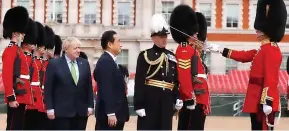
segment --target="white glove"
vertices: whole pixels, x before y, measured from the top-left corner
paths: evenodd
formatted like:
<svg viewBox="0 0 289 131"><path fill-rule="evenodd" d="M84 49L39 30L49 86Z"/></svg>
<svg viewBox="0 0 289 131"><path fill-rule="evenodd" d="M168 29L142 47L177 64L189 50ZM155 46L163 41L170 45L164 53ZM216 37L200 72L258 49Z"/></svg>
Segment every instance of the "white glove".
<svg viewBox="0 0 289 131"><path fill-rule="evenodd" d="M193 110L195 109L195 105L191 105L186 107L188 108L186 109Z"/></svg>
<svg viewBox="0 0 289 131"><path fill-rule="evenodd" d="M136 114L141 117L142 117L146 116L145 109L138 109L140 110L136 110Z"/></svg>
<svg viewBox="0 0 289 131"><path fill-rule="evenodd" d="M180 110L183 106L183 101L179 99L176 100L175 109Z"/></svg>
<svg viewBox="0 0 289 131"><path fill-rule="evenodd" d="M206 45L207 50L208 50L215 53L222 53L223 52L223 48L219 45L215 44L207 44L207 47Z"/></svg>
<svg viewBox="0 0 289 131"><path fill-rule="evenodd" d="M263 104L263 112L267 115L269 115L272 111L272 107L265 104Z"/></svg>

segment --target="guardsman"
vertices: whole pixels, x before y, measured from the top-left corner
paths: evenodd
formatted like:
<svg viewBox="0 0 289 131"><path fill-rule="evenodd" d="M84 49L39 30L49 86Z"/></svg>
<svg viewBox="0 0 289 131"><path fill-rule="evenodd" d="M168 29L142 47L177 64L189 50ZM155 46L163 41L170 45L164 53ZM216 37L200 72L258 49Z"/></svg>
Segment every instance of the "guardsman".
<svg viewBox="0 0 289 131"><path fill-rule="evenodd" d="M3 37L6 39L10 39L10 44L5 49L2 56L2 60L3 64L2 66L2 70L4 89L4 100L7 105L7 121L6 130L22 130L24 126L25 114L25 109L26 105L34 104L32 92L30 85L30 71L29 66L31 65L32 59L31 51L33 50L34 46L27 43L22 43L25 35L28 35L26 29L29 22L29 15L26 8L19 6L11 8L7 11L4 17L3 28Z"/></svg>
<svg viewBox="0 0 289 131"><path fill-rule="evenodd" d="M55 35L53 30L51 30L53 29L47 26L45 26L45 32L46 36L45 43L46 41L45 45L47 50L46 55L46 60L50 60L50 59L54 58L54 54L55 42Z"/></svg>
<svg viewBox="0 0 289 131"><path fill-rule="evenodd" d="M178 97L178 79L176 67L176 61L174 53L166 49L167 41L167 36L169 33L169 28L165 20L161 14L156 14L152 16L151 29L151 38L154 43L153 47L141 52L138 57L137 62L136 73L135 77L134 98L134 109L138 115L137 130L172 130L172 119L175 109L179 110L182 106L182 101Z"/></svg>
<svg viewBox="0 0 289 131"><path fill-rule="evenodd" d="M194 12L192 8L187 5L178 5L173 11L170 18L171 33L174 40L179 44L177 48L176 53L178 77L180 85L180 91L181 97L185 104L179 114L178 130L204 130L205 121L206 117L210 112L210 96L208 88L207 77L206 65L202 62L205 60L201 57L204 55L203 47L206 40L207 30L206 20L203 14L198 12Z"/></svg>
<svg viewBox="0 0 289 131"><path fill-rule="evenodd" d="M277 112L280 118L281 112L280 105L280 98L278 89L279 75L280 66L282 61L282 55L279 47L277 43L281 41L284 35L287 17L287 12L285 4L283 0L259 0L257 5L256 17L254 25L257 34L257 38L261 44L258 50L255 49L246 51L238 51L222 47L218 45L211 45L207 47L214 52L218 52L222 54L222 56L241 62L252 62L251 67L248 86L246 96L243 107L243 112L250 113L251 121L251 126L252 130L273 130L274 124L274 119Z"/></svg>
<svg viewBox="0 0 289 131"><path fill-rule="evenodd" d="M59 35L55 35L55 46L54 55L54 59L56 57L60 57L62 54L62 41L60 36Z"/></svg>
<svg viewBox="0 0 289 131"><path fill-rule="evenodd" d="M25 126L24 130L40 130L44 129L46 120L46 112L44 103L44 99L42 85L42 81L44 73L43 70L43 56L45 52L45 48L44 41L45 35L44 28L42 24L38 22L34 22L35 27L38 31L34 31L38 34L37 38L33 39L32 43L37 43L37 47L34 51L33 63L32 64L33 72L31 81L31 85L34 95L34 100L35 104L33 105L27 105L26 110L27 108L26 115Z"/></svg>

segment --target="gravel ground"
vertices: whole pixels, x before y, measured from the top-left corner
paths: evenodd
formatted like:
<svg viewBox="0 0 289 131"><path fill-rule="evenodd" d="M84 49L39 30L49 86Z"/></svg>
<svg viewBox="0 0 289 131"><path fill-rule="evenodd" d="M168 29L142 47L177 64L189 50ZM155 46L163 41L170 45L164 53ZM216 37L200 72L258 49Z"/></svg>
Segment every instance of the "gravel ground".
<svg viewBox="0 0 289 131"><path fill-rule="evenodd" d="M208 116L206 122L205 129L208 130L250 130L250 121L249 117L228 117L212 116ZM281 118L278 125L276 126L275 130L289 130L289 119L288 117L286 117ZM136 123L137 117L135 116L131 116L130 119L130 121L125 124L125 130L135 130L136 128ZM94 130L95 121L95 117L94 116L90 116L87 125L87 130ZM6 114L0 114L0 130L5 130L6 124ZM173 119L173 129L176 130L177 124L175 117ZM223 126L220 125L222 124Z"/></svg>

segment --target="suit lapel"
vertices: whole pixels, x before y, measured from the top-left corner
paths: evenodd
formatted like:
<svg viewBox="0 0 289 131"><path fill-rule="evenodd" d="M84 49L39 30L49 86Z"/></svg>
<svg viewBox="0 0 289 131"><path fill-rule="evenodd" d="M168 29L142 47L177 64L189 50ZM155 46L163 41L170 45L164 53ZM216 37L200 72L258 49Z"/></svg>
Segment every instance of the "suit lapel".
<svg viewBox="0 0 289 131"><path fill-rule="evenodd" d="M64 70L69 76L68 80L69 78L70 80L75 86L75 82L74 81L70 70L66 59L65 56L62 56L63 61L62 59L63 64L62 65L64 69Z"/></svg>

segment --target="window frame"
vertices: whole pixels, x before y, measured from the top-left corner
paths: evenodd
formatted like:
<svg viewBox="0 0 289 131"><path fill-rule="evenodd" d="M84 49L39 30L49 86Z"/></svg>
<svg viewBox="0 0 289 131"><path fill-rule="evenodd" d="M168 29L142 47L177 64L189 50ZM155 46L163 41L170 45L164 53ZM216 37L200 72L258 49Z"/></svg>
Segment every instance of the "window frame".
<svg viewBox="0 0 289 131"><path fill-rule="evenodd" d="M126 66L128 69L129 63L129 49L122 49L122 50L118 56L117 55L116 60L118 63L119 64ZM126 59L127 63L124 63L123 61L125 57L127 58L127 61ZM126 52L127 54L127 56L125 56L123 53Z"/></svg>
<svg viewBox="0 0 289 131"><path fill-rule="evenodd" d="M243 9L242 0L224 0L223 3L222 19L222 28L225 29L232 29L234 30L239 29L237 30L242 29L243 23L243 11L242 11ZM227 5L229 4L235 4L239 6L238 15L239 13L238 18L238 26L236 27L227 27Z"/></svg>
<svg viewBox="0 0 289 131"><path fill-rule="evenodd" d="M164 17L167 23L169 23L169 18L170 20L171 13L172 12L174 7L175 7L175 2L173 1L163 1L165 0L161 1L161 13ZM165 7L163 3L165 3L166 2L172 4L172 7L171 11L168 9L169 8L163 8ZM164 9L167 11L165 12L163 12ZM168 14L169 17L167 17ZM169 7L168 5L167 7Z"/></svg>
<svg viewBox="0 0 289 131"><path fill-rule="evenodd" d="M200 12L200 4L211 4L211 26L206 27L209 29L215 29L216 27L216 0L196 0L196 11L199 12Z"/></svg>
<svg viewBox="0 0 289 131"><path fill-rule="evenodd" d="M99 11L95 10L95 14L90 13L88 14L85 12L85 9L83 9L83 24L88 24L86 25L95 24L97 24L97 18L98 20L97 14L98 16L98 12ZM86 8L85 5L86 2L90 2L88 3L91 4L91 2L95 2L95 8L97 8L97 5L99 1L97 0L84 0L83 3L83 8ZM86 23L86 19L87 20L85 16L87 16L85 15L90 15L88 21L91 21L88 23ZM94 18L95 22L96 23L93 23L93 20L91 19L92 15L95 15L95 20Z"/></svg>

